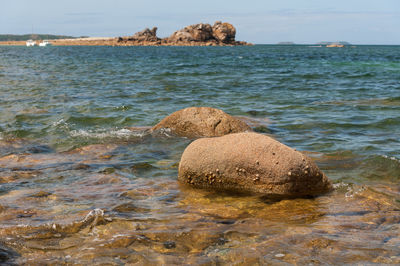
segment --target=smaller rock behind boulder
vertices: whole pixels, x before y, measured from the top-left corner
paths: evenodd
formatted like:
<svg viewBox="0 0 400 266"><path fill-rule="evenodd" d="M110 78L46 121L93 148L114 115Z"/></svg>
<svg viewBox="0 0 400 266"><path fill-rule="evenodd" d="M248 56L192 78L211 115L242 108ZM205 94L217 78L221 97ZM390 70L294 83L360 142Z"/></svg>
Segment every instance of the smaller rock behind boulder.
<svg viewBox="0 0 400 266"><path fill-rule="evenodd" d="M252 131L250 127L246 123L227 114L221 110L208 107L191 107L177 111L165 118L151 129L153 131L162 129L162 128L171 130L175 134L179 136L192 138L201 137L209 137L222 136L228 134L248 131Z"/></svg>

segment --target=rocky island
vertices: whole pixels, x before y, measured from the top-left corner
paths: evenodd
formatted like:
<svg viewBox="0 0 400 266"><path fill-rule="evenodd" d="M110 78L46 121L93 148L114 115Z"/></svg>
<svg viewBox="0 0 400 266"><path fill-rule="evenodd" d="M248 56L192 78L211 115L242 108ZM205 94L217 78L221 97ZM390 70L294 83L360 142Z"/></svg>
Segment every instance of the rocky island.
<svg viewBox="0 0 400 266"><path fill-rule="evenodd" d="M232 24L228 23L223 23L217 20L212 27L210 24L201 23L188 26L180 30L176 31L168 37L164 38L160 38L156 36L157 26L150 30L148 28L129 37L118 37L116 45L122 46L137 45L155 45L178 46L215 46L238 45L248 45L248 43L235 40L236 30Z"/></svg>
<svg viewBox="0 0 400 266"><path fill-rule="evenodd" d="M169 37L161 38L157 36L157 27L153 27L152 29L147 28L131 36L104 38L84 38L68 39L50 40L52 45L66 46L73 45L84 45L95 46L99 45L114 46L224 46L247 45L253 45L249 43L235 40L236 32L236 28L231 24L226 22L216 21L213 26L207 23L202 23L190 25L172 33ZM25 41L9 41L7 42L0 42L0 45L25 45Z"/></svg>

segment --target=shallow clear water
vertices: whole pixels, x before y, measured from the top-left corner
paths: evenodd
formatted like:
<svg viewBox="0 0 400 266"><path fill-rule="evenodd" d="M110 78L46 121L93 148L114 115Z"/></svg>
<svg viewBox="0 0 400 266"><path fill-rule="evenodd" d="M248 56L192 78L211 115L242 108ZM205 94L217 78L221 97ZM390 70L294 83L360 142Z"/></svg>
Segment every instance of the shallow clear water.
<svg viewBox="0 0 400 266"><path fill-rule="evenodd" d="M400 263L400 55L400 46L358 46L354 48L321 48L302 46L278 46L259 45L249 47L0 47L0 257L12 258L18 263L107 263L112 264L135 263L141 264L200 263L212 264L293 263ZM335 192L313 199L299 199L274 202L251 196L222 195L180 187L176 180L180 155L191 140L162 133L150 134L144 128L153 125L172 112L190 106L208 106L221 109L246 121L257 131L272 137L311 156L335 184Z"/></svg>

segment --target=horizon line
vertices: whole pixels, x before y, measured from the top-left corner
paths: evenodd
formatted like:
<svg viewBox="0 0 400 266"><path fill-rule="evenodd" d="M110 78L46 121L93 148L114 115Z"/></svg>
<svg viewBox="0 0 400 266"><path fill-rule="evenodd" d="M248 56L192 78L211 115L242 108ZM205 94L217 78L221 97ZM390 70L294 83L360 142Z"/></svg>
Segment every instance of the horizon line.
<svg viewBox="0 0 400 266"><path fill-rule="evenodd" d="M386 45L399 46L400 44L400 43L396 44L382 43L354 43L346 41L323 41L306 43L304 42L298 43L291 41L280 41L272 43L258 43L246 40L246 42L252 43L255 45L280 45L284 46L297 45L326 45L321 43L335 43L346 42L350 44L345 44L345 46L354 45ZM120 36L115 36L111 37L107 36L100 36L80 35L80 36L65 34L41 33L27 33L23 34L7 33L0 33L0 37L2 35L12 35L16 36L33 35L46 35L61 36L65 36L77 38L117 38ZM285 42L289 42L286 45ZM131 35L126 35L129 36Z"/></svg>

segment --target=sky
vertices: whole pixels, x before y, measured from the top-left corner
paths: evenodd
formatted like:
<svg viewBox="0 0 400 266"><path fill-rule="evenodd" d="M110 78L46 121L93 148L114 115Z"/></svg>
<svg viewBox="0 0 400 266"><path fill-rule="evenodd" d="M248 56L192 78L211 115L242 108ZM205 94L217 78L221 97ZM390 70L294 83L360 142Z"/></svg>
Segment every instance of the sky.
<svg viewBox="0 0 400 266"><path fill-rule="evenodd" d="M284 41L289 41L301 44L311 44L323 41L347 41L354 44L395 44L400 45L400 0L261 0L231 0L227 1L213 0L192 1L188 0L141 1L135 0L0 0L0 34L28 34L32 33L101 37L129 36L147 27L158 26L158 37L167 37L175 31L189 25L202 22L212 24L216 21L231 22L236 28L237 32L236 39L259 44L272 44Z"/></svg>

